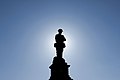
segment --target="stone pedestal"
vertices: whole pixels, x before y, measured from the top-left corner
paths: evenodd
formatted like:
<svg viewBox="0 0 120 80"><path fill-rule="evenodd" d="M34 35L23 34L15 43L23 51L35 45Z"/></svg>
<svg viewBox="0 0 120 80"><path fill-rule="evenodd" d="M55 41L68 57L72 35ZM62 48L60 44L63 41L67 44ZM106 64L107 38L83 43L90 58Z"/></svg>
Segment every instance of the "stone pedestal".
<svg viewBox="0 0 120 80"><path fill-rule="evenodd" d="M69 70L67 69L71 66L69 65L67 65L67 64L63 58L55 57L54 57L52 65L49 67L51 70L51 76L49 80L74 80L70 78L69 74Z"/></svg>

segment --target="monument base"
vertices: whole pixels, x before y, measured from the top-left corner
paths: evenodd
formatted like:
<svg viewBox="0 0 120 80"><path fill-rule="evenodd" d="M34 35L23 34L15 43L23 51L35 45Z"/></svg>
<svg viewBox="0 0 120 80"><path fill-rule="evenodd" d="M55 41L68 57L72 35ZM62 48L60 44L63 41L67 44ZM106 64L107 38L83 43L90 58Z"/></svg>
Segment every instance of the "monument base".
<svg viewBox="0 0 120 80"><path fill-rule="evenodd" d="M52 65L49 67L51 70L51 76L49 80L74 80L70 78L69 74L69 70L67 69L71 66L69 65L67 65L67 64L63 58L55 57L54 57Z"/></svg>

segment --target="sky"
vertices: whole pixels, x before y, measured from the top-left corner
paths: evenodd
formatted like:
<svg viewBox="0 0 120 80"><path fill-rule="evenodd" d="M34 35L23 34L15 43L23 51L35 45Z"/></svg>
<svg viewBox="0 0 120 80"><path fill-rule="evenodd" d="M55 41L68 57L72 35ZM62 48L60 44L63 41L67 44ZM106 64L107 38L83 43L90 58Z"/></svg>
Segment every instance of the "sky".
<svg viewBox="0 0 120 80"><path fill-rule="evenodd" d="M54 42L54 37L60 27L65 31L63 33L67 39L66 43L66 47L64 50L63 56L65 60L70 66L69 70L71 78L75 80L120 80L120 0L0 0L0 80L48 80L50 77L50 71L49 67L52 63L53 58L56 56L55 49L53 46Z"/></svg>

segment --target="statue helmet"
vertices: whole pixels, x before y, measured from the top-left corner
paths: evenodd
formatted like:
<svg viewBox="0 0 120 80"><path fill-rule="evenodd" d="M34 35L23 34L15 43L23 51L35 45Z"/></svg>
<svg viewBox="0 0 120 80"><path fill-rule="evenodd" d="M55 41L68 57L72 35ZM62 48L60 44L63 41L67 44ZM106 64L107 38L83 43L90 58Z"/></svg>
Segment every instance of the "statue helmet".
<svg viewBox="0 0 120 80"><path fill-rule="evenodd" d="M58 29L58 32L62 33L64 31L62 29Z"/></svg>

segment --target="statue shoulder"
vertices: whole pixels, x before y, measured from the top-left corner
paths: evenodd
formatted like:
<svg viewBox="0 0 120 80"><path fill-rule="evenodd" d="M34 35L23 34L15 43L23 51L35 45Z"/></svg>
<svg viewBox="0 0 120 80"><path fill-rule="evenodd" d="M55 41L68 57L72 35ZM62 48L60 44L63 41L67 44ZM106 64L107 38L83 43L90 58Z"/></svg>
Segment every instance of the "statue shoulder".
<svg viewBox="0 0 120 80"><path fill-rule="evenodd" d="M59 34L56 34L55 37L59 37Z"/></svg>

